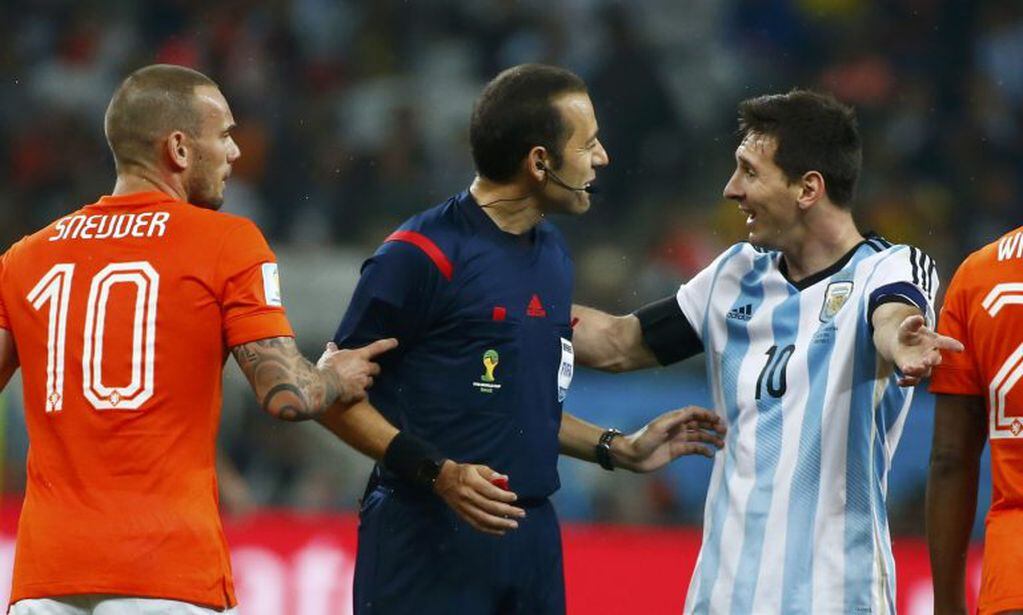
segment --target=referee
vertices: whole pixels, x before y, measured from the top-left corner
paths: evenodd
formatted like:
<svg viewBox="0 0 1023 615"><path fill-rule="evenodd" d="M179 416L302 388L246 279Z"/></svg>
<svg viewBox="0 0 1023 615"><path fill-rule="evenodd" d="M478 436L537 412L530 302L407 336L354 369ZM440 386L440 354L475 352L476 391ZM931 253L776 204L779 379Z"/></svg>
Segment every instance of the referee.
<svg viewBox="0 0 1023 615"><path fill-rule="evenodd" d="M488 84L474 107L469 134L477 175L468 189L402 223L364 265L358 285L334 339L339 347L355 347L380 338L397 337L399 349L379 358L382 371L366 402L330 413L320 422L350 444L378 460L362 502L355 584L355 614L559 614L565 611L560 531L549 496L558 489L557 457L561 453L613 468L649 472L684 454L714 454L703 442L720 448L723 425L713 412L693 407L666 413L631 436L588 424L561 410L574 372L571 317L573 264L562 236L547 215L586 213L597 171L608 163L585 82L567 70L543 65L520 65L504 71Z"/></svg>

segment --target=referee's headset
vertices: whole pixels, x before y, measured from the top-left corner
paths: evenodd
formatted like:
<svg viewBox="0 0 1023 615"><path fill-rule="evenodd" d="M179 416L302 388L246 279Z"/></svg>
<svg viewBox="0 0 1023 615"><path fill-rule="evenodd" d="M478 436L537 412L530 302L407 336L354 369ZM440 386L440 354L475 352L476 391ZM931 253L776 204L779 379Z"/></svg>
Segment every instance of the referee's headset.
<svg viewBox="0 0 1023 615"><path fill-rule="evenodd" d="M547 173L552 181L557 185L568 190L578 192L585 192L589 194L596 194L599 192L599 188L590 185L579 187L572 186L566 183L549 167L541 160L536 161L536 168Z"/></svg>

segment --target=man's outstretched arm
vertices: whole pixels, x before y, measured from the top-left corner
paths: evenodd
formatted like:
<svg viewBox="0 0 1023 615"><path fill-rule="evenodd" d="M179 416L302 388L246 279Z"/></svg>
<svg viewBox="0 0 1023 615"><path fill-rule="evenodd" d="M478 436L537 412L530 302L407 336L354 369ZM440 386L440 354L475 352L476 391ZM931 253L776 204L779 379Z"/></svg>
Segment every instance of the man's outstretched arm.
<svg viewBox="0 0 1023 615"><path fill-rule="evenodd" d="M292 337L275 337L249 342L232 348L232 353L242 371L246 376L263 409L276 418L291 421L307 420L319 416L337 401L347 406L365 398L365 389L372 385L373 377L380 372L373 358L398 346L395 339L379 340L362 348L350 350L338 350L331 343L316 366L303 357Z"/></svg>
<svg viewBox="0 0 1023 615"><path fill-rule="evenodd" d="M612 467L621 467L634 472L648 472L661 468L680 456L694 454L710 457L723 446L726 427L722 419L714 411L692 406L663 413L635 433L614 437L610 443L610 454ZM564 411L559 432L560 453L586 461L597 462L596 448L605 430Z"/></svg>
<svg viewBox="0 0 1023 615"><path fill-rule="evenodd" d="M902 375L899 381L899 386L914 386L930 375L933 368L942 362L941 351L963 352L964 347L958 340L936 333L926 325L926 320L917 306L896 302L881 304L875 309L871 319L874 328L873 341L880 355L898 368Z"/></svg>
<svg viewBox="0 0 1023 615"><path fill-rule="evenodd" d="M572 316L575 324L573 331L573 344L576 358L581 365L609 372L623 372L658 366L658 361L652 350L645 344L640 321L635 314L616 316L591 308L579 305L572 305Z"/></svg>
<svg viewBox="0 0 1023 615"><path fill-rule="evenodd" d="M623 372L671 364L701 353L703 349L702 341L681 308L676 296L669 296L644 306L632 314L617 317L588 307L573 305L573 343L577 360L585 366L611 372Z"/></svg>

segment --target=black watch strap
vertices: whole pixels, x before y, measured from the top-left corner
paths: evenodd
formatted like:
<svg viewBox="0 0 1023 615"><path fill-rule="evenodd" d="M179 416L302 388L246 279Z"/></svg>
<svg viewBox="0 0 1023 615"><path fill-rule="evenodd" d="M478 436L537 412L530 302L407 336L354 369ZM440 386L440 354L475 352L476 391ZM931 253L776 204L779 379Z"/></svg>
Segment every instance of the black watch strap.
<svg viewBox="0 0 1023 615"><path fill-rule="evenodd" d="M623 435L621 431L613 428L609 428L602 433L597 445L595 447L595 456L597 461L602 468L611 471L615 469L611 452L611 444L614 438L618 436Z"/></svg>
<svg viewBox="0 0 1023 615"><path fill-rule="evenodd" d="M445 459L438 457L432 457L421 460L415 479L415 482L419 485L426 488L432 488L439 474Z"/></svg>
<svg viewBox="0 0 1023 615"><path fill-rule="evenodd" d="M425 441L404 431L400 431L392 440L388 447L381 464L408 483L430 489L437 478L445 459L434 447Z"/></svg>

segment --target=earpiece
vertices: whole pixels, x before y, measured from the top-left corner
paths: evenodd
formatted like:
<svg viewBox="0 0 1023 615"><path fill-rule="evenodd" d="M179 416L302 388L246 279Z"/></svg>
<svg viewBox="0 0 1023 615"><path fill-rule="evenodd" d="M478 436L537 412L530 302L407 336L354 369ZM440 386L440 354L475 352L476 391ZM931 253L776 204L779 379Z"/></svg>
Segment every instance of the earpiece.
<svg viewBox="0 0 1023 615"><path fill-rule="evenodd" d="M551 169L541 160L536 161L536 168L543 171L548 174L550 180L556 185L568 190L575 192L584 192L592 194L596 194L599 190L593 186L582 186L580 187L572 186L566 183Z"/></svg>

